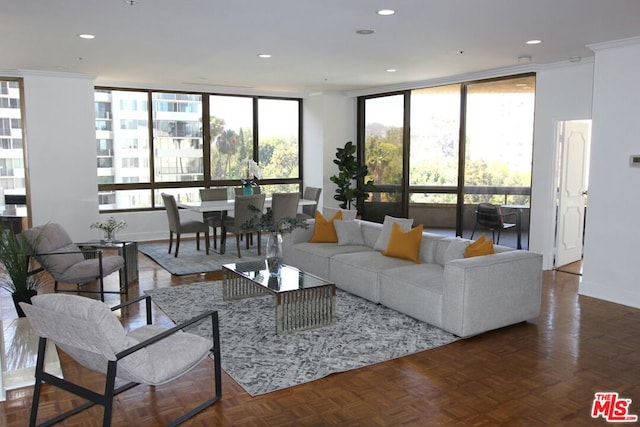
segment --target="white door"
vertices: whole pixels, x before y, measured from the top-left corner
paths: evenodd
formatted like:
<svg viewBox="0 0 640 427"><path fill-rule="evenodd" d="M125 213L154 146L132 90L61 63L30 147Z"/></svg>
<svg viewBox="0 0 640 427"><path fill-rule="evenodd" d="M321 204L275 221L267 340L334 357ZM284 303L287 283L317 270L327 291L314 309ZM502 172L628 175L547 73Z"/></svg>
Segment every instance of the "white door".
<svg viewBox="0 0 640 427"><path fill-rule="evenodd" d="M579 260L582 258L588 172L589 151L591 120L573 120L559 122L558 135L561 148L562 146L559 176L555 267L559 267Z"/></svg>

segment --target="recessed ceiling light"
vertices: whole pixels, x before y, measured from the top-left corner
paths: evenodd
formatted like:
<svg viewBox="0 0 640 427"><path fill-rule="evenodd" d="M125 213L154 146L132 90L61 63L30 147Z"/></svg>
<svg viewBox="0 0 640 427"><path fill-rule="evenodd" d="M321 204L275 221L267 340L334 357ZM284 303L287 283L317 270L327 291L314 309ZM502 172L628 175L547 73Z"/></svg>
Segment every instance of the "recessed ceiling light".
<svg viewBox="0 0 640 427"><path fill-rule="evenodd" d="M261 58L270 58L273 56L270 54L258 54L257 56Z"/></svg>
<svg viewBox="0 0 640 427"><path fill-rule="evenodd" d="M534 39L526 41L526 44L533 45L542 43L542 40L537 39Z"/></svg>
<svg viewBox="0 0 640 427"><path fill-rule="evenodd" d="M382 9L377 11L377 14L383 16L388 16L393 15L395 14L395 10L389 9Z"/></svg>
<svg viewBox="0 0 640 427"><path fill-rule="evenodd" d="M95 35L91 34L80 34L77 36L83 39L94 39L95 37Z"/></svg>
<svg viewBox="0 0 640 427"><path fill-rule="evenodd" d="M360 29L362 30L357 30L356 33L362 35L369 35L374 33L374 30L368 29Z"/></svg>
<svg viewBox="0 0 640 427"><path fill-rule="evenodd" d="M387 71L385 72L394 73L392 72L397 72L397 69L390 68L385 70Z"/></svg>

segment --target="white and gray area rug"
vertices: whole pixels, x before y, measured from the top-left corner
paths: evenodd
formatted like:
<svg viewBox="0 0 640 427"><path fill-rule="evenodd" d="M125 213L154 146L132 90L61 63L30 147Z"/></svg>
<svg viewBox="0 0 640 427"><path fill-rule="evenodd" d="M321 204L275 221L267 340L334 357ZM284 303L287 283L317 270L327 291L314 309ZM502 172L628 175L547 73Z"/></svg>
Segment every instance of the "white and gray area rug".
<svg viewBox="0 0 640 427"><path fill-rule="evenodd" d="M236 245L235 238L228 239L225 254L220 254L211 248L209 256L206 253L203 240L201 243L201 250L197 252L195 240L186 240L181 242L178 257L174 257L175 245L172 249L172 253L168 254L168 242L148 243L138 243L138 251L148 256L167 271L174 275L186 275L203 273L220 270L224 264L249 261L255 261L264 259L265 239L263 236L262 252L262 256L258 256L256 245L251 246L249 250L246 249L245 242L241 242L241 258L237 257Z"/></svg>
<svg viewBox="0 0 640 427"><path fill-rule="evenodd" d="M177 286L146 291L152 298L153 302L175 322L179 323L207 310L214 309L218 311L220 322L222 368L251 395L255 396L322 378L331 374L355 369L437 347L456 341L457 337L438 328L340 290L337 291L336 325L279 336L275 334L275 297L263 296L231 301L222 301L222 281L216 281ZM211 337L211 322L204 322L189 331L205 337Z"/></svg>

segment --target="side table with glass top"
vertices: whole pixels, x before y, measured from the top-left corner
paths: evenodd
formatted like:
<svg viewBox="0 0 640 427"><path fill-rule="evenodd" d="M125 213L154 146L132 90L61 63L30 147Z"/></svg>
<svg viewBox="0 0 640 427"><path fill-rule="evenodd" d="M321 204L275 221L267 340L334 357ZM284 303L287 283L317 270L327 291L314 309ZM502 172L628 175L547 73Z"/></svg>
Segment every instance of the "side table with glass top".
<svg viewBox="0 0 640 427"><path fill-rule="evenodd" d="M77 243L77 245L81 250L85 248L88 249L116 250L120 256L124 257L124 268L120 270L119 275L121 293L125 295L128 291L128 285L133 282L137 281L139 277L138 266L137 242L133 241L118 241L108 242L95 240L97 241L92 241Z"/></svg>
<svg viewBox="0 0 640 427"><path fill-rule="evenodd" d="M235 263L223 265L223 300L232 300L268 294L276 296L276 334L280 335L293 332L335 324L336 298L336 285L319 277L284 264L279 265L278 273L270 273L265 260L252 262Z"/></svg>

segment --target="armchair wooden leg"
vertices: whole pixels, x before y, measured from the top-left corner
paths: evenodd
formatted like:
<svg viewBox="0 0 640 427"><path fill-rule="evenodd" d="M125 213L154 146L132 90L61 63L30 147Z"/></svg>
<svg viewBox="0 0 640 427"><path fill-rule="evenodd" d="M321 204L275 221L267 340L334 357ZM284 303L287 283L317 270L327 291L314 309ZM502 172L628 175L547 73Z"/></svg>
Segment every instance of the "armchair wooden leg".
<svg viewBox="0 0 640 427"><path fill-rule="evenodd" d="M240 247L240 237L241 233L237 233L239 234L236 234L236 238L237 254L238 258L241 258Z"/></svg>
<svg viewBox="0 0 640 427"><path fill-rule="evenodd" d="M176 242L175 257L178 257L179 248L180 242L180 234L178 233L176 233Z"/></svg>
<svg viewBox="0 0 640 427"><path fill-rule="evenodd" d="M168 253L170 254L172 252L173 238L173 233L171 230L170 232L169 246Z"/></svg>

